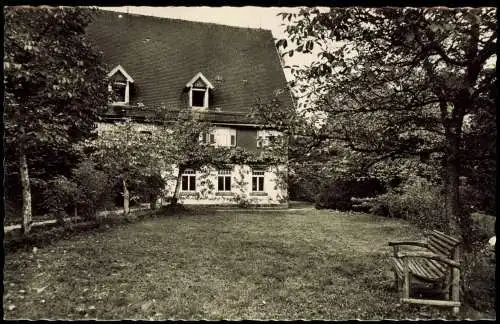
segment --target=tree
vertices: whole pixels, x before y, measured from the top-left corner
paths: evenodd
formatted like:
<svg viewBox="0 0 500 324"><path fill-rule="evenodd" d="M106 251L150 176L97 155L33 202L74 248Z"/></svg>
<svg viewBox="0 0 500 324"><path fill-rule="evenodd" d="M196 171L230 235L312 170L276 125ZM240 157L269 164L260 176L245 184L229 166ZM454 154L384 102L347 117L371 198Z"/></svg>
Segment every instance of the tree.
<svg viewBox="0 0 500 324"><path fill-rule="evenodd" d="M113 125L108 129L103 130L95 140L86 142L86 146L92 150L91 155L98 165L104 169L108 174L119 179L122 184L123 192L123 203L124 215L128 215L130 211L129 205L131 196L129 190L130 184L159 174L163 171L167 171L169 166L168 160L171 144L171 140L168 133L166 134L162 132L163 128L155 128L149 133L140 133L137 129L137 125L130 120L124 120L124 121Z"/></svg>
<svg viewBox="0 0 500 324"><path fill-rule="evenodd" d="M23 233L29 233L31 221L31 201L30 176L28 160L36 158L49 160L51 151L63 148L70 150L71 144L91 135L96 119L96 109L106 103L108 95L105 70L98 54L85 36L85 28L92 19L92 10L75 7L7 7L5 11L5 54L4 58L5 84L5 128L6 146L18 160L22 191Z"/></svg>
<svg viewBox="0 0 500 324"><path fill-rule="evenodd" d="M170 145L168 151L168 155L177 169L176 183L173 195L171 201L172 206L177 204L179 194L181 186L182 175L186 169L191 169L198 170L202 167L208 166L221 167L230 162L230 153L231 149L213 146L209 142L208 137L212 127L211 124L202 120L195 114L188 113L184 114L181 113L178 118L173 124L166 124L162 126L169 132Z"/></svg>
<svg viewBox="0 0 500 324"><path fill-rule="evenodd" d="M295 13L282 13L282 18L289 21L286 31L290 39L278 40L277 46L286 50L285 55L318 52L318 60L304 68L292 67L302 99L306 105L299 114L322 115L322 126L303 131L319 140L328 139L341 142L351 150L362 153L367 161L367 166L389 158L419 156L423 158L434 155L442 159L446 198L447 219L450 231L456 232L460 224L465 231L471 216L462 211L459 195L459 180L466 152L462 151L464 116L478 113L479 103L496 81L495 67L490 64L496 53L496 8L450 9L426 8L332 8L326 13L314 8L307 8ZM267 119L271 121L276 118L270 114ZM289 42L294 44L294 48L289 49Z"/></svg>

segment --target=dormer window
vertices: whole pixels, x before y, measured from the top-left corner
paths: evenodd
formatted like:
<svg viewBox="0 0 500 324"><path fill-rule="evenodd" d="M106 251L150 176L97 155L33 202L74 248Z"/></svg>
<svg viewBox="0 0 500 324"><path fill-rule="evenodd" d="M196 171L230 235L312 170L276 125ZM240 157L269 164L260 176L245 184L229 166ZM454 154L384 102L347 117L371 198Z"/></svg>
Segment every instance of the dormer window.
<svg viewBox="0 0 500 324"><path fill-rule="evenodd" d="M112 70L107 75L110 81L108 86L108 90L112 93L113 97L111 104L116 105L124 105L129 104L130 100L130 91L131 85L135 82L132 78L125 70L120 64Z"/></svg>
<svg viewBox="0 0 500 324"><path fill-rule="evenodd" d="M201 72L200 72L191 79L186 85L189 91L189 103L190 107L195 108L208 108L209 104L209 97L210 91L214 88L212 84L205 78Z"/></svg>

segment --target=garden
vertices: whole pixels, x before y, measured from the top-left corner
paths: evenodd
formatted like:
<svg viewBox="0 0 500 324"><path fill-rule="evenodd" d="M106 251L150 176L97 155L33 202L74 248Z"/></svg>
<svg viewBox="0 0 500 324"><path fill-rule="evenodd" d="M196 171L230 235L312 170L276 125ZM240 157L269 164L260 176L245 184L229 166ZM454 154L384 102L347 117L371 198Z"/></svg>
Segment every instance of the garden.
<svg viewBox="0 0 500 324"><path fill-rule="evenodd" d="M232 319L357 319L454 318L448 308L412 306L399 303L399 293L393 288L393 275L386 259L392 254L387 242L391 240L418 239L422 234L405 221L361 213L318 210L308 207L291 210L249 210L205 211L192 209L176 212L159 211L152 215L150 211L133 222L104 222L86 232L73 232L69 237L23 246L7 245L4 272L4 315L6 319L157 319ZM495 318L494 265L488 261L467 282L474 291L473 299L464 303L458 318L484 319Z"/></svg>

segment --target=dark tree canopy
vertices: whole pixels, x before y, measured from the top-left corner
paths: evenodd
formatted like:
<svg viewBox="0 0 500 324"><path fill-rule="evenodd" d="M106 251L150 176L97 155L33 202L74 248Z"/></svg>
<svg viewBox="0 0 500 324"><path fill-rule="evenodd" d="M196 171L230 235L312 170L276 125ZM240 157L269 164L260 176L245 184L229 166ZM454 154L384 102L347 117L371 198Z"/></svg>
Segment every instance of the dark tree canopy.
<svg viewBox="0 0 500 324"><path fill-rule="evenodd" d="M318 117L322 121L314 126L301 121L278 126L293 128L294 132L313 137L321 142L327 139L341 143L346 148L362 154L368 166L384 159L415 156L425 159L432 156L442 159L447 208L451 229L456 228L456 223L463 221L458 193L459 177L473 159L496 158L496 152L489 146L480 152L477 148L472 156L463 144L473 142L472 136L466 140L463 130L467 127L487 130L491 135L493 127L486 127L484 114L488 114L484 108L494 102L496 96L492 90L496 81L495 64L497 29L495 8L466 8L460 9L424 8L331 8L327 13L314 8L301 9L298 13L282 13L288 38L279 40L276 45L286 55L292 56L295 52L317 54L317 58L311 65L304 67L290 66L302 104L298 111L289 115L296 121L308 115ZM271 124L280 117L270 104L259 107ZM464 120L471 119L472 123L464 126Z"/></svg>
<svg viewBox="0 0 500 324"><path fill-rule="evenodd" d="M95 125L97 108L106 104L108 95L105 69L100 60L99 54L85 37L85 28L92 18L92 10L75 7L56 8L52 7L7 7L5 11L5 54L4 58L6 101L6 144L17 148L21 143L26 151L43 146L53 147L59 149L70 143L89 136Z"/></svg>
<svg viewBox="0 0 500 324"><path fill-rule="evenodd" d="M31 221L31 186L36 184L32 178L47 180L54 175L54 169L69 175L70 167L76 163L80 156L73 148L73 143L91 136L97 119L97 109L107 103L108 94L106 76L106 70L101 62L100 55L85 37L85 29L92 18L92 10L76 7L38 7L22 6L5 8L4 61L5 111L5 136L9 193L13 193L16 198L19 188L22 196L23 220L24 233L28 233Z"/></svg>

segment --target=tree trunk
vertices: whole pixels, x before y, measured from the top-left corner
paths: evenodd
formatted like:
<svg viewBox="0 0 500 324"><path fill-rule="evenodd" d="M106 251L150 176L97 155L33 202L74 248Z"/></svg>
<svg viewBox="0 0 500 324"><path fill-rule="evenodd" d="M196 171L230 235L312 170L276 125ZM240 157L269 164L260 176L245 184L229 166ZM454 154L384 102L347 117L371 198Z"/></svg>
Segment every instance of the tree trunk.
<svg viewBox="0 0 500 324"><path fill-rule="evenodd" d="M130 210L129 206L130 200L130 195L129 191L127 187L127 184L125 179L122 180L123 184L123 202L124 214L125 216L129 214Z"/></svg>
<svg viewBox="0 0 500 324"><path fill-rule="evenodd" d="M448 225L448 230L453 234L457 234L459 229L458 225L458 221L460 213L459 190L459 172L457 163L448 159L446 169L446 189L445 207Z"/></svg>
<svg viewBox="0 0 500 324"><path fill-rule="evenodd" d="M459 192L460 186L459 178L460 174L460 162L459 158L460 142L460 125L454 124L449 125L446 131L446 165L445 188L445 206L448 229L449 233L455 235L460 234L460 219L462 211L460 201L460 196Z"/></svg>
<svg viewBox="0 0 500 324"><path fill-rule="evenodd" d="M22 232L24 236L29 233L31 229L32 223L32 212L31 199L30 182L27 161L26 156L22 150L20 153L20 174L21 178L22 198L22 214L23 218L22 227Z"/></svg>
<svg viewBox="0 0 500 324"><path fill-rule="evenodd" d="M177 204L181 186L182 179L182 175L184 171L184 169L179 168L178 175L174 192L171 202L172 205L176 205Z"/></svg>

